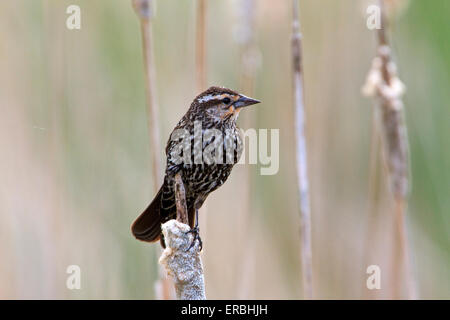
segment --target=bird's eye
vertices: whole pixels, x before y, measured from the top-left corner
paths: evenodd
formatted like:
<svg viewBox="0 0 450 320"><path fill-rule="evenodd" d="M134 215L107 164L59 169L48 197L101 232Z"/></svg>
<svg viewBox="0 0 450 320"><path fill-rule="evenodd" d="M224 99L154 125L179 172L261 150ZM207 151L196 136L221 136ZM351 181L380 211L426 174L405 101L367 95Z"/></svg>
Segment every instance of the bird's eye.
<svg viewBox="0 0 450 320"><path fill-rule="evenodd" d="M226 104L229 104L231 102L230 98L227 97L223 99L222 102Z"/></svg>

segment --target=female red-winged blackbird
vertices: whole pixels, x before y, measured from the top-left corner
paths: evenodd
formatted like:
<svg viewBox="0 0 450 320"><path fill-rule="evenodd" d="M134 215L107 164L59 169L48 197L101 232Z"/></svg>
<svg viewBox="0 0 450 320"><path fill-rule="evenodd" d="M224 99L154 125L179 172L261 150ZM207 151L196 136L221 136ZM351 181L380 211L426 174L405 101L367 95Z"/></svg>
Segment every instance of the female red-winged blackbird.
<svg viewBox="0 0 450 320"><path fill-rule="evenodd" d="M198 224L198 211L206 199L209 193L215 190L225 182L231 172L233 166L239 160L242 150L242 140L239 129L235 126L240 110L244 107L260 102L228 89L219 87L212 87L196 97L187 112L179 122L172 132L166 147L167 161L164 182L156 196L147 208L136 220L132 226L132 233L139 240L150 242L161 240L161 244L164 248L164 243L161 232L161 224L176 217L176 209L174 189L174 177L180 171L185 189L189 223L195 236L194 241L198 239L201 247ZM195 228L194 225L194 213L195 215Z"/></svg>

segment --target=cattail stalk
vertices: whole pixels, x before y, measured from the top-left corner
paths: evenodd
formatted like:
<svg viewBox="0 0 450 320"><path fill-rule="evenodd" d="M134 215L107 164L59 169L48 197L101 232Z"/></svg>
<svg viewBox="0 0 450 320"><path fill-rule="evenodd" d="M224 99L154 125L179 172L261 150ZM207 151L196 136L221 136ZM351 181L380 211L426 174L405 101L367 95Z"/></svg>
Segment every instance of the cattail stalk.
<svg viewBox="0 0 450 320"><path fill-rule="evenodd" d="M404 92L404 85L397 76L396 66L391 57L391 49L388 42L386 31L387 22L383 0L379 1L381 13L381 28L377 30L378 51L377 56L374 60L363 91L367 95L376 96L381 112L381 117L383 136L383 157L387 165L390 188L394 202L394 228L396 244L392 265L393 293L394 298L401 298L403 279L407 279L405 285L408 298L415 299L417 295L413 276L411 270L405 216L407 205L407 198L409 191L409 150L406 125L404 118L404 106L401 98Z"/></svg>
<svg viewBox="0 0 450 320"><path fill-rule="evenodd" d="M206 300L204 281L203 266L200 256L199 244L197 241L191 249L190 247L193 240L193 234L189 233L190 227L189 225L184 185L180 173L175 175L175 194L177 213L177 219L166 222L162 226L166 247L161 256L159 261L166 269L168 273L173 278L177 299L182 300Z"/></svg>
<svg viewBox="0 0 450 320"><path fill-rule="evenodd" d="M153 46L152 21L154 13L153 0L132 0L133 7L140 21L143 50L145 81L145 91L147 111L147 118L150 140L150 144L153 184L153 193L157 192L161 183L161 160L159 154L161 147L160 140L159 117L159 109L156 97L156 73L154 61ZM167 279L162 268L159 268L159 279L155 285L156 290L156 295L158 299L168 300L172 297L171 290L172 286L169 279Z"/></svg>
<svg viewBox="0 0 450 320"><path fill-rule="evenodd" d="M173 278L177 299L182 300L206 300L203 269L198 240L190 250L189 248L193 240L192 234L188 232L190 230L190 226L174 219L172 219L162 225L162 231L164 236L166 247L159 260L160 264L165 267L169 275Z"/></svg>
<svg viewBox="0 0 450 320"><path fill-rule="evenodd" d="M311 217L309 187L308 173L307 168L307 155L305 131L304 85L303 80L301 36L300 30L299 11L299 5L298 0L293 0L292 47L293 69L294 102L295 108L295 126L296 148L296 156L300 214L301 230L301 246L302 274L304 297L311 300L313 296L312 271L312 256L311 233Z"/></svg>
<svg viewBox="0 0 450 320"><path fill-rule="evenodd" d="M177 211L176 220L188 225L189 225L186 200L184 184L180 173L175 174L175 193L176 207Z"/></svg>

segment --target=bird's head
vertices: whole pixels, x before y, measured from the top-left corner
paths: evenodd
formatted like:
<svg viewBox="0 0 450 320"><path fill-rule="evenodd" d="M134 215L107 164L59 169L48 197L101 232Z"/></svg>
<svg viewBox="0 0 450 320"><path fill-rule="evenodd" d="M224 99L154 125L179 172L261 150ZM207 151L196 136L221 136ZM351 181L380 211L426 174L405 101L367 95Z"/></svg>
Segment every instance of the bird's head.
<svg viewBox="0 0 450 320"><path fill-rule="evenodd" d="M235 122L238 117L239 113L244 107L259 103L260 101L253 99L229 89L221 87L211 87L199 95L195 98L191 106L193 112L201 117L206 117L211 120L214 120L218 122L228 122L230 121Z"/></svg>

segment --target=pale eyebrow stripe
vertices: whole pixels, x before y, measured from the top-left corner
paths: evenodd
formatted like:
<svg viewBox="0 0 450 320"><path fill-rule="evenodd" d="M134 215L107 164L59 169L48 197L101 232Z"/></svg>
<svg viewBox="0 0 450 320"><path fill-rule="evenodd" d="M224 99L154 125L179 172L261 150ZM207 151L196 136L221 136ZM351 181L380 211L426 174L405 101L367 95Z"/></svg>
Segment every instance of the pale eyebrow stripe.
<svg viewBox="0 0 450 320"><path fill-rule="evenodd" d="M205 96L204 96L198 99L198 102L204 102L209 101L215 98L215 96L211 95L207 95Z"/></svg>
<svg viewBox="0 0 450 320"><path fill-rule="evenodd" d="M198 99L198 102L206 102L212 100L222 100L220 99L224 98L225 94L216 95L212 95L211 94L204 96Z"/></svg>

